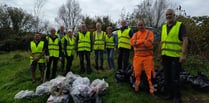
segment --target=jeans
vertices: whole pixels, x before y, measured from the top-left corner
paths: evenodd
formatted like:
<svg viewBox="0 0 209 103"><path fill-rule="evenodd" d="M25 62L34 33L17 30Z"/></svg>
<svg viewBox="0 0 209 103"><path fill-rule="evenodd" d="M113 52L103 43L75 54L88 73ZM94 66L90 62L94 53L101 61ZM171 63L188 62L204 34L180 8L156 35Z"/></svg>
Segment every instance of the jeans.
<svg viewBox="0 0 209 103"><path fill-rule="evenodd" d="M87 72L88 74L91 73L91 69L90 60L90 52L88 51L79 51L78 53L80 61L80 67L81 65L80 70L80 72L83 73L85 72L84 61L84 56L85 56L87 64Z"/></svg>
<svg viewBox="0 0 209 103"><path fill-rule="evenodd" d="M61 54L62 59L59 61L61 61L61 65L60 70L63 71L64 71L65 65L65 57L63 51Z"/></svg>
<svg viewBox="0 0 209 103"><path fill-rule="evenodd" d="M119 51L118 62L118 71L120 69L124 69L124 70L128 67L129 61L129 55L130 49L120 48L119 47Z"/></svg>
<svg viewBox="0 0 209 103"><path fill-rule="evenodd" d="M103 53L104 55L104 50L97 50L93 51L95 52L95 64L97 68L99 65L98 64L98 60L100 56L100 66L102 68L103 68L103 64L104 58Z"/></svg>
<svg viewBox="0 0 209 103"><path fill-rule="evenodd" d="M109 69L114 69L114 48L108 48L106 49L107 51L107 57L108 65Z"/></svg>

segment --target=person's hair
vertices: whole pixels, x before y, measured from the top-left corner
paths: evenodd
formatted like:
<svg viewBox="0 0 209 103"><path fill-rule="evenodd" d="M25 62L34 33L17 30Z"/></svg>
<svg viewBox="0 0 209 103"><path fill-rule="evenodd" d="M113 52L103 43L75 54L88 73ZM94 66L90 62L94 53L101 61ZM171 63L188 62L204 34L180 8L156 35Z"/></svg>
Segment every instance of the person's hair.
<svg viewBox="0 0 209 103"><path fill-rule="evenodd" d="M168 12L166 11L171 11L175 16L175 12L174 9L169 8L165 11Z"/></svg>
<svg viewBox="0 0 209 103"><path fill-rule="evenodd" d="M110 26L108 26L107 29L111 29L112 31L112 27Z"/></svg>

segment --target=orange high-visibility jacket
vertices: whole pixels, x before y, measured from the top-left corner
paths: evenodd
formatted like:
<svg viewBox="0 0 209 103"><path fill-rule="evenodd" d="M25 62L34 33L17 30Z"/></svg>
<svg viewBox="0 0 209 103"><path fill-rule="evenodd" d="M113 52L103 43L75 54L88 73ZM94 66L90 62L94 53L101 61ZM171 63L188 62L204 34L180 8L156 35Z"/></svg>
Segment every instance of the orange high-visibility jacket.
<svg viewBox="0 0 209 103"><path fill-rule="evenodd" d="M137 56L152 56L153 54L153 48L154 36L153 32L146 29L143 31L139 31L135 33L134 34L130 41L131 45L132 47L133 45L134 51L134 55Z"/></svg>

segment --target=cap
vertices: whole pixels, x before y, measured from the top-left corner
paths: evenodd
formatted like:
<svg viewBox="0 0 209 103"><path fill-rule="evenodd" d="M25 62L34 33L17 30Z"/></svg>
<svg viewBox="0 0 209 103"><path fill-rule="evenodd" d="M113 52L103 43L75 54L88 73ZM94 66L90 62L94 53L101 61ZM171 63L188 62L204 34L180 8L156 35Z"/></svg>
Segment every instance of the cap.
<svg viewBox="0 0 209 103"><path fill-rule="evenodd" d="M72 32L72 29L68 29L67 32Z"/></svg>

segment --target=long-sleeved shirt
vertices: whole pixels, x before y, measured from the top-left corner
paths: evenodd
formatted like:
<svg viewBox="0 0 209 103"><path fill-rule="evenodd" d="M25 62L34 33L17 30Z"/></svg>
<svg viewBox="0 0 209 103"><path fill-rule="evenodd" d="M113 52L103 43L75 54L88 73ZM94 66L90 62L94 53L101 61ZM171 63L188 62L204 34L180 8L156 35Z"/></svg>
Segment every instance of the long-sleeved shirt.
<svg viewBox="0 0 209 103"><path fill-rule="evenodd" d="M153 49L152 51L153 47L154 36L153 32L145 29L144 31L139 31L134 34L130 41L131 46L133 46L134 50L134 55L139 56L148 56L153 55Z"/></svg>

